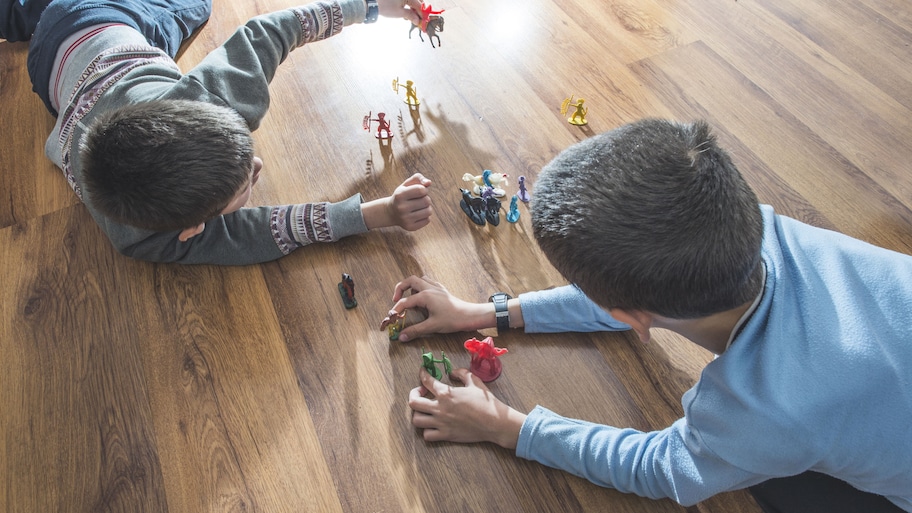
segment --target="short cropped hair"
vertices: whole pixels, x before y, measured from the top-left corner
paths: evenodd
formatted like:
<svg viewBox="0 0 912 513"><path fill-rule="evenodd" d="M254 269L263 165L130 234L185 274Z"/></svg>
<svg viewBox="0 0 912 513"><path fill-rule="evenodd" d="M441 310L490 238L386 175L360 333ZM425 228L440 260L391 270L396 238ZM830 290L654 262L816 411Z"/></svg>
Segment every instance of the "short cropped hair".
<svg viewBox="0 0 912 513"><path fill-rule="evenodd" d="M235 110L207 103L181 100L164 100L129 105L104 114L91 125L80 149L84 172L83 181L89 201L99 212L120 223L155 231L180 230L198 225L219 215L249 179L253 160L253 141L248 126Z"/></svg>
<svg viewBox="0 0 912 513"><path fill-rule="evenodd" d="M697 318L732 309L754 299L762 287L760 256L763 223L756 196L703 121L686 124L648 118L598 135L567 148L543 169L536 182L532 208L532 224L535 237L552 264L562 275L603 308L637 309L676 319Z"/></svg>

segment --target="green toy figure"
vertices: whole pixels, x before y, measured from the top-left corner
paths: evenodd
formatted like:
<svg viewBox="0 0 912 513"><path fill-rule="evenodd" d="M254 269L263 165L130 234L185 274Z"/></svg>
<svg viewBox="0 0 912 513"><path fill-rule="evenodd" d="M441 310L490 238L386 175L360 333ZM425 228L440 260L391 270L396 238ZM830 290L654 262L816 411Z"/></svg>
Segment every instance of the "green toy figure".
<svg viewBox="0 0 912 513"><path fill-rule="evenodd" d="M444 374L434 365L438 363L443 363L446 376L451 375L452 369L452 365L450 361L443 351L441 351L441 359L439 360L434 359L433 355L433 351L425 352L422 346L422 367L433 377L438 380L442 379Z"/></svg>

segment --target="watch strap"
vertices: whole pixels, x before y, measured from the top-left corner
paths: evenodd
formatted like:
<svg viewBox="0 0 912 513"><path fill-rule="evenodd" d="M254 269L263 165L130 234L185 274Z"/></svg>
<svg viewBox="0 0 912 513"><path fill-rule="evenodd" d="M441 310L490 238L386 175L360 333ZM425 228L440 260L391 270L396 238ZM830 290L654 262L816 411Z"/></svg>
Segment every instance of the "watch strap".
<svg viewBox="0 0 912 513"><path fill-rule="evenodd" d="M498 292L489 297L490 302L494 303L495 311L496 325L498 332L500 332L508 330L510 326L510 320L508 308L508 300L513 298L504 292Z"/></svg>
<svg viewBox="0 0 912 513"><path fill-rule="evenodd" d="M366 14L365 18L364 23L373 23L377 21L379 14L379 8L377 0L366 0Z"/></svg>

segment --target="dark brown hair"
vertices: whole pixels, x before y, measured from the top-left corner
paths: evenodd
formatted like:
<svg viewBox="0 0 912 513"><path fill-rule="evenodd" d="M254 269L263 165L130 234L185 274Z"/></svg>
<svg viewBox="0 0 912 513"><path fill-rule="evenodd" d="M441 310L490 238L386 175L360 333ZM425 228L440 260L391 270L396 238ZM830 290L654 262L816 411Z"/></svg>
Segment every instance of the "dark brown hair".
<svg viewBox="0 0 912 513"><path fill-rule="evenodd" d="M249 127L233 109L200 102L171 100L141 103L124 107L107 113L94 122L89 129L80 152L83 164L83 179L88 201L101 213L117 222L155 231L171 231L195 226L217 216L237 194L249 178L252 167L253 145Z"/></svg>

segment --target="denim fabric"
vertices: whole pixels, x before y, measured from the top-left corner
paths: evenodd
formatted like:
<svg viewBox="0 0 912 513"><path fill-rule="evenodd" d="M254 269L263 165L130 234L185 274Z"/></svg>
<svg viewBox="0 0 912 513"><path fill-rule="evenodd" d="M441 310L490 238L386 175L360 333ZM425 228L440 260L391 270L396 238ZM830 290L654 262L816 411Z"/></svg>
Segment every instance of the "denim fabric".
<svg viewBox="0 0 912 513"><path fill-rule="evenodd" d="M48 90L51 72L58 48L66 38L74 32L90 26L108 23L118 23L127 25L142 33L151 44L161 49L173 58L177 54L182 42L207 20L211 12L211 0L54 0L46 8L40 18L30 44L28 60L28 69L34 91L40 96L51 113L57 115L50 103Z"/></svg>
<svg viewBox="0 0 912 513"><path fill-rule="evenodd" d="M884 497L858 490L841 480L824 474L810 471L790 477L773 479L754 486L749 489L764 513L905 513L902 509L895 505Z"/></svg>
<svg viewBox="0 0 912 513"><path fill-rule="evenodd" d="M25 41L29 39L33 33L43 11L52 0L0 0L0 38L12 42Z"/></svg>

